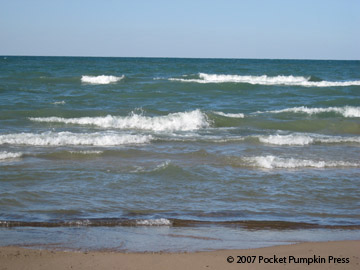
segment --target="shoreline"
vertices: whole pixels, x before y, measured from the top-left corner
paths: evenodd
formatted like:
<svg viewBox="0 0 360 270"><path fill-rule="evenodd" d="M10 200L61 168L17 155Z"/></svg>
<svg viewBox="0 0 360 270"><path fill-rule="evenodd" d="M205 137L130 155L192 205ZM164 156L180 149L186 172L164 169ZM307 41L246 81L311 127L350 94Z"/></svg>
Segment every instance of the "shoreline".
<svg viewBox="0 0 360 270"><path fill-rule="evenodd" d="M194 252L171 253L163 252L126 253L113 251L56 251L51 249L41 250L14 246L0 247L0 263L3 269L50 269L54 270L67 269L170 269L178 270L183 269L295 269L360 269L360 240L349 240L345 241L317 242L308 242L251 249L236 249ZM227 262L229 255L235 259L232 263ZM236 262L243 259L250 261L243 263Z"/></svg>

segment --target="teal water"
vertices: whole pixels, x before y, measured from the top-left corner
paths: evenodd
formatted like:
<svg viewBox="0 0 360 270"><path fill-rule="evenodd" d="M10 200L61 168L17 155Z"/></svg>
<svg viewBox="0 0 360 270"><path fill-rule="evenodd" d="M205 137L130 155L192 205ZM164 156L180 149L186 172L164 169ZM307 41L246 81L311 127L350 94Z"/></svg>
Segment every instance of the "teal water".
<svg viewBox="0 0 360 270"><path fill-rule="evenodd" d="M3 245L14 244L30 245L51 244L60 230L66 236L58 246L73 248L99 248L115 248L138 251L149 250L181 249L236 248L238 244L234 239L252 238L272 240L301 241L321 235L320 240L353 238L359 235L360 219L360 61L260 60L232 59L108 58L45 57L24 57L2 56L0 60L0 221ZM128 239L123 244L109 240L112 234ZM165 235L176 242L162 241L160 246L150 245ZM79 234L86 234L88 241L72 240ZM285 237L287 231L299 232L296 238ZM144 239L149 242L146 249L141 244ZM132 241L129 234L138 240ZM107 240L98 240L105 235Z"/></svg>

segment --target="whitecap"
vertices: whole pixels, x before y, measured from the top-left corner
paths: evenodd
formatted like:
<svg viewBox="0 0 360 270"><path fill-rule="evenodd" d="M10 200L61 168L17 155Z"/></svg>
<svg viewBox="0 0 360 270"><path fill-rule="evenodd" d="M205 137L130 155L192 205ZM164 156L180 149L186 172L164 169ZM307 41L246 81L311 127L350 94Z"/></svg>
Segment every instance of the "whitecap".
<svg viewBox="0 0 360 270"><path fill-rule="evenodd" d="M316 87L328 87L345 86L360 85L360 80L350 81L322 81L318 82L310 81L310 77L298 76L285 76L281 75L277 76L271 76L263 75L259 76L247 75L235 75L213 74L199 73L199 79L170 78L168 79L171 81L191 82L200 83L245 83L257 85L288 85L293 86Z"/></svg>
<svg viewBox="0 0 360 270"><path fill-rule="evenodd" d="M243 118L245 117L243 113L227 113L214 111L215 114L227 117L234 118Z"/></svg>
<svg viewBox="0 0 360 270"><path fill-rule="evenodd" d="M84 150L82 151L70 151L71 154L76 154L87 155L102 154L103 152L104 151L92 150Z"/></svg>
<svg viewBox="0 0 360 270"><path fill-rule="evenodd" d="M123 75L119 77L115 76L99 75L101 76L89 76L83 75L81 78L81 82L85 83L94 84L108 84L117 82L123 79L125 76Z"/></svg>
<svg viewBox="0 0 360 270"><path fill-rule="evenodd" d="M30 117L29 120L40 122L48 122L69 124L90 125L106 128L131 129L136 129L158 131L186 131L195 130L208 127L210 126L209 122L205 113L198 110L188 112L184 112L172 113L165 116L158 116L150 117L139 114L132 113L128 116L115 116L109 115L102 117L88 117L72 118L50 117Z"/></svg>
<svg viewBox="0 0 360 270"><path fill-rule="evenodd" d="M278 145L306 145L310 144L314 142L314 139L307 135L281 135L275 134L277 135L261 136L259 137L259 141L264 143Z"/></svg>
<svg viewBox="0 0 360 270"><path fill-rule="evenodd" d="M360 137L350 137L334 136L330 136L314 134L292 134L286 135L274 134L276 135L260 136L258 137L259 141L263 143L277 145L297 145L301 146L316 143L360 143Z"/></svg>
<svg viewBox="0 0 360 270"><path fill-rule="evenodd" d="M285 158L269 155L265 156L260 156L243 158L245 162L252 166L269 169L281 168L292 169L308 167L315 168L340 167L358 167L360 164L342 161L326 161L322 160L318 161L314 160L299 159L291 158Z"/></svg>
<svg viewBox="0 0 360 270"><path fill-rule="evenodd" d="M105 146L111 146L133 144L143 144L148 143L152 140L152 136L148 135L134 135L126 134L104 133L97 132L95 133L83 133L61 132L52 132L50 131L37 134L38 133L19 133L0 135L0 144L22 145L51 146L80 145Z"/></svg>
<svg viewBox="0 0 360 270"><path fill-rule="evenodd" d="M349 106L339 107L316 108L309 108L305 106L301 106L299 107L295 107L279 110L265 111L268 113L284 113L288 112L295 113L303 113L311 115L313 114L326 113L331 112L340 114L344 116L345 117L360 117L360 107ZM264 113L262 112L256 112L259 113Z"/></svg>
<svg viewBox="0 0 360 270"><path fill-rule="evenodd" d="M57 101L52 103L52 104L57 105L64 105L66 103L63 99L63 101Z"/></svg>
<svg viewBox="0 0 360 270"><path fill-rule="evenodd" d="M161 218L157 219L152 219L136 220L136 225L141 226L171 226L171 224L172 224L170 220L164 218Z"/></svg>
<svg viewBox="0 0 360 270"><path fill-rule="evenodd" d="M24 154L20 152L16 153L4 151L3 151L1 152L0 153L0 160L4 160L11 159L19 158Z"/></svg>

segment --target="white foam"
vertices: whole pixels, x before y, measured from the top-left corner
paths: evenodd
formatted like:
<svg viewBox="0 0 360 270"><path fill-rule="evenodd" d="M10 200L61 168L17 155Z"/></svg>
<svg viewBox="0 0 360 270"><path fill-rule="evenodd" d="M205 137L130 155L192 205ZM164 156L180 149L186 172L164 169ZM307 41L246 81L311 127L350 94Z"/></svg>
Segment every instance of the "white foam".
<svg viewBox="0 0 360 270"><path fill-rule="evenodd" d="M171 226L171 221L167 219L163 218L158 218L160 219L154 219L138 220L136 221L136 225L147 226Z"/></svg>
<svg viewBox="0 0 360 270"><path fill-rule="evenodd" d="M311 134L297 134L283 135L275 134L277 135L261 136L258 137L260 142L269 144L280 145L307 145L315 143L360 143L360 137L348 137L334 136L330 136Z"/></svg>
<svg viewBox="0 0 360 270"><path fill-rule="evenodd" d="M193 110L195 111L172 113L165 116L158 116L150 117L139 114L132 113L131 115L123 117L124 116L116 116L108 115L104 117L91 117L69 118L51 117L29 118L30 120L40 122L52 122L69 124L90 125L106 128L131 129L136 129L158 131L186 131L199 129L209 127L209 123L206 115L199 110Z"/></svg>
<svg viewBox="0 0 360 270"><path fill-rule="evenodd" d="M244 158L244 160L252 166L264 168L268 169L281 168L288 168L290 169L308 167L316 168L337 167L358 167L360 164L358 163L353 163L341 161L322 161L306 160L291 158L283 158L270 155L265 156L261 156Z"/></svg>
<svg viewBox="0 0 360 270"><path fill-rule="evenodd" d="M104 133L96 132L98 133L82 133L60 132L45 132L40 134L34 133L18 133L12 134L0 135L0 144L23 145L50 146L80 145L106 146L110 146L132 144L142 144L150 142L152 138L150 135L132 135L126 134Z"/></svg>
<svg viewBox="0 0 360 270"><path fill-rule="evenodd" d="M90 154L88 155L98 154L102 154L103 152L104 151L89 150L86 151L86 150L82 151L70 151L71 154L81 154L85 155Z"/></svg>
<svg viewBox="0 0 360 270"><path fill-rule="evenodd" d="M313 143L314 139L309 136L305 135L280 135L276 134L276 135L263 136L259 137L259 141L265 143L269 144L282 145L307 145Z"/></svg>
<svg viewBox="0 0 360 270"><path fill-rule="evenodd" d="M79 220L71 221L67 222L67 225L74 226L87 226L91 225L91 221L87 219L83 220Z"/></svg>
<svg viewBox="0 0 360 270"><path fill-rule="evenodd" d="M57 102L53 102L52 104L57 105L63 105L67 102L63 101L55 101Z"/></svg>
<svg viewBox="0 0 360 270"><path fill-rule="evenodd" d="M16 153L4 151L3 151L1 152L0 153L0 160L12 159L19 158L24 154L20 152L21 153Z"/></svg>
<svg viewBox="0 0 360 270"><path fill-rule="evenodd" d="M345 86L360 85L360 80L354 81L324 81L316 82L310 81L310 77L296 76L284 76L280 75L271 77L266 75L259 76L245 75L233 75L213 74L199 73L199 79L170 78L169 80L174 81L188 82L203 83L244 83L260 85L287 85L294 86L317 87L324 87Z"/></svg>
<svg viewBox="0 0 360 270"><path fill-rule="evenodd" d="M83 75L81 79L81 80L83 83L96 84L108 84L117 82L121 80L125 77L124 75L120 76L121 77L103 75L97 76L89 76Z"/></svg>
<svg viewBox="0 0 360 270"><path fill-rule="evenodd" d="M240 113L227 113L214 111L215 114L227 117L234 118L244 118L244 114Z"/></svg>
<svg viewBox="0 0 360 270"><path fill-rule="evenodd" d="M299 113L305 113L310 115L315 114L330 112L332 112L340 114L344 116L345 117L360 117L360 107L347 106L341 107L337 107L317 108L309 108L305 106L302 106L298 107L288 108L280 110L266 111L269 113L282 113L286 112ZM263 113L261 112L256 112L259 113Z"/></svg>

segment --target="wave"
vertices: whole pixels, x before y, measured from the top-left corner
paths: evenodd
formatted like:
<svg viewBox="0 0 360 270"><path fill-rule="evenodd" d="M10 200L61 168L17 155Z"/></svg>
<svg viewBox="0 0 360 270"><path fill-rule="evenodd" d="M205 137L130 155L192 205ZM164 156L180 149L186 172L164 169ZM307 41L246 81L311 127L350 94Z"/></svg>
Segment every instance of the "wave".
<svg viewBox="0 0 360 270"><path fill-rule="evenodd" d="M225 220L216 221L212 220L184 219L165 218L149 219L137 219L115 218L107 218L93 219L64 220L40 221L3 220L0 220L0 227L10 228L17 227L96 227L135 226L161 226L184 227L194 227L219 225L221 226L242 228L252 230L280 230L312 228L345 229L359 229L360 227L358 224L327 225L314 223L298 222L289 221L271 220Z"/></svg>
<svg viewBox="0 0 360 270"><path fill-rule="evenodd" d="M4 160L11 159L19 158L24 154L22 153L16 153L4 151L0 152L0 160Z"/></svg>
<svg viewBox="0 0 360 270"><path fill-rule="evenodd" d="M149 135L135 135L123 134L123 135L111 133L82 133L60 132L50 132L52 131L38 134L36 133L20 133L12 134L0 135L0 144L22 145L43 146L54 146L77 145L107 146L123 145L128 144L140 144L149 143L153 137Z"/></svg>
<svg viewBox="0 0 360 270"><path fill-rule="evenodd" d="M165 218L151 219L140 219L108 218L103 219L81 219L65 221L62 220L45 222L31 221L12 221L0 220L0 227L84 227L89 227L106 226L110 227L117 226L172 226L173 221Z"/></svg>
<svg viewBox="0 0 360 270"><path fill-rule="evenodd" d="M345 137L335 136L315 135L299 134L281 135L277 134L275 135L263 136L259 136L258 138L260 142L269 144L280 145L307 145L315 143L360 143L360 137Z"/></svg>
<svg viewBox="0 0 360 270"><path fill-rule="evenodd" d="M256 85L286 85L293 86L316 87L328 87L345 86L360 85L360 80L354 81L312 81L311 77L295 76L284 76L280 75L271 77L266 75L259 76L245 75L233 75L213 74L199 73L199 79L173 78L169 78L170 81L192 82L199 83L246 83Z"/></svg>
<svg viewBox="0 0 360 270"><path fill-rule="evenodd" d="M140 166L136 166L134 170L131 171L131 173L148 173L155 172L159 171L164 170L170 166L171 164L171 162L169 161L165 161L157 165L153 168L147 168Z"/></svg>
<svg viewBox="0 0 360 270"><path fill-rule="evenodd" d="M83 151L70 151L71 154L78 155L76 154L83 155L93 155L102 154L103 152L104 151L92 150L85 150Z"/></svg>
<svg viewBox="0 0 360 270"><path fill-rule="evenodd" d="M89 76L83 75L81 78L81 82L85 83L94 84L108 84L117 82L121 80L125 77L124 75L120 76L121 77L103 75L97 76Z"/></svg>
<svg viewBox="0 0 360 270"><path fill-rule="evenodd" d="M71 124L88 125L92 125L105 128L134 129L158 131L186 131L195 130L208 127L210 126L209 122L205 113L203 113L199 110L193 110L195 111L172 113L165 116L158 116L150 117L139 114L132 113L128 116L125 117L108 115L104 117L89 117L71 118L49 117L37 117L39 118L30 117L29 119L33 121Z"/></svg>
<svg viewBox="0 0 360 270"><path fill-rule="evenodd" d="M67 103L63 100L64 101L57 101L50 104L59 105L63 105Z"/></svg>
<svg viewBox="0 0 360 270"><path fill-rule="evenodd" d="M136 225L141 226L171 226L171 224L172 224L170 220L164 218L161 218L157 219L152 219L136 220Z"/></svg>
<svg viewBox="0 0 360 270"><path fill-rule="evenodd" d="M342 161L323 161L307 160L291 158L283 158L270 155L265 156L260 156L244 158L244 160L248 165L262 168L270 169L279 168L285 168L292 169L308 167L317 168L340 167L356 167L360 166L360 163L354 163Z"/></svg>
<svg viewBox="0 0 360 270"><path fill-rule="evenodd" d="M345 117L360 117L360 107L348 106L342 107L338 107L318 108L309 108L305 106L302 106L298 107L288 108L280 110L266 111L268 113L284 113L288 112L297 113L305 113L310 115L315 114L323 113L327 113L331 112L340 114L344 116ZM263 112L256 112L259 113L265 113Z"/></svg>
<svg viewBox="0 0 360 270"><path fill-rule="evenodd" d="M219 115L232 118L243 118L246 116L242 113L227 113L214 111L213 113Z"/></svg>

